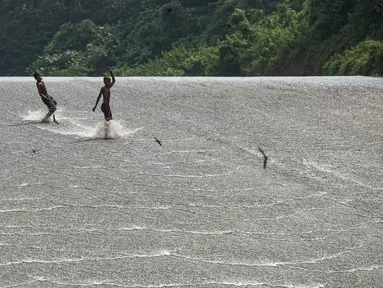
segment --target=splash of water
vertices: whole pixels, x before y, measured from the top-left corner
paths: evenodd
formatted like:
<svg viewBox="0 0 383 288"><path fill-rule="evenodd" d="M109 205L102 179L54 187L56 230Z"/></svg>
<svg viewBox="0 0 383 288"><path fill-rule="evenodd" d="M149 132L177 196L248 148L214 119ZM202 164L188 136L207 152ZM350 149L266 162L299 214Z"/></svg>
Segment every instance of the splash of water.
<svg viewBox="0 0 383 288"><path fill-rule="evenodd" d="M22 120L26 121L39 122L49 123L53 122L53 120L51 116L49 119L44 119L46 113L40 110L37 111L27 111L29 112L25 115L21 115Z"/></svg>
<svg viewBox="0 0 383 288"><path fill-rule="evenodd" d="M37 127L40 129L47 130L51 132L66 135L77 135L82 137L98 139L116 139L120 137L124 137L133 134L142 129L143 128L129 129L124 128L120 121L112 120L99 122L96 127L92 127L82 123L77 118L65 117L59 112L58 118L66 120L64 124L57 127L52 127L44 125L38 125ZM17 115L8 110L8 112L13 115L19 117L24 121L27 121L37 123L53 123L53 116L45 120L45 114L43 110L31 111L30 110L25 114Z"/></svg>
<svg viewBox="0 0 383 288"><path fill-rule="evenodd" d="M98 124L95 130L93 137L107 139L116 139L120 137L126 136L132 133L137 132L135 131L131 131L124 129L124 128L120 122L120 121L111 120L109 121L104 121Z"/></svg>

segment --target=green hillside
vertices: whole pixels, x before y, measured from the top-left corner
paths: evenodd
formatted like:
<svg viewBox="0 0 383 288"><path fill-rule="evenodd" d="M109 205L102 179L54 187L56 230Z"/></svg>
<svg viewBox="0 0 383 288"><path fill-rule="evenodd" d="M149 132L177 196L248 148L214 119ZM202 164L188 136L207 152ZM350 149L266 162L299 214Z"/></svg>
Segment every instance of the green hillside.
<svg viewBox="0 0 383 288"><path fill-rule="evenodd" d="M0 0L0 75L30 75L37 69L45 75L62 76L94 76L103 74L106 66L114 66L118 76L140 75L233 76L290 75L383 75L383 0L187 0Z"/></svg>

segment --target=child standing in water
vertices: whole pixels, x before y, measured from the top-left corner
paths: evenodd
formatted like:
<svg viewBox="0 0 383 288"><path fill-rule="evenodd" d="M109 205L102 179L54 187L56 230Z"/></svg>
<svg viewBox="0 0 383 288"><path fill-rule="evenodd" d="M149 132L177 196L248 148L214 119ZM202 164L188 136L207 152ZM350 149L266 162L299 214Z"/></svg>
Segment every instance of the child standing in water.
<svg viewBox="0 0 383 288"><path fill-rule="evenodd" d="M94 112L98 104L102 94L103 97L103 102L101 106L101 111L104 113L106 121L112 120L112 115L109 104L110 102L110 97L111 93L110 88L114 85L115 81L115 78L112 70L109 66L108 71L110 72L112 79L109 77L105 76L103 81L104 85L101 89L97 98L96 104L92 110Z"/></svg>
<svg viewBox="0 0 383 288"><path fill-rule="evenodd" d="M48 95L47 90L45 84L42 80L42 78L40 74L36 71L33 75L36 80L36 85L40 96L45 105L47 106L49 110L43 121L46 120L53 114L53 121L58 124L55 117L54 112L56 111L56 107L57 103L53 98L52 96Z"/></svg>

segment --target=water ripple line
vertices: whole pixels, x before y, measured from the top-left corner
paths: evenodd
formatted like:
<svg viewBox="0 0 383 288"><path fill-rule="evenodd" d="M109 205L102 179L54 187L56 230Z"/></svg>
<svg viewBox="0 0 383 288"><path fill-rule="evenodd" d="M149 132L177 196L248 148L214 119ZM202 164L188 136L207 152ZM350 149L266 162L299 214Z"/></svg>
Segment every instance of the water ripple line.
<svg viewBox="0 0 383 288"><path fill-rule="evenodd" d="M96 261L100 261L117 260L124 259L147 258L153 258L169 256L172 254L169 251L163 250L161 251L157 251L151 254L139 254L121 255L113 257L92 257L70 258L58 259L52 260L30 259L26 259L18 261L3 263L0 264L0 267L20 265L21 264L52 264L73 263L77 262Z"/></svg>
<svg viewBox="0 0 383 288"><path fill-rule="evenodd" d="M49 211L59 209L64 207L64 205L58 205L56 206L46 207L42 208L32 209L20 209L22 208L16 209L10 209L0 210L0 213L8 213L25 212L36 212Z"/></svg>
<svg viewBox="0 0 383 288"><path fill-rule="evenodd" d="M178 254L171 254L172 256L184 259L190 261L202 262L212 264L224 265L233 266L256 267L270 267L289 266L293 266L303 264L314 264L325 261L334 259L339 257L345 254L351 253L355 250L362 247L362 244L356 247L348 248L349 250L342 251L337 253L326 256L324 256L317 258L311 258L304 260L287 261L277 262L258 262L260 263L252 262L239 262L233 261L211 260Z"/></svg>

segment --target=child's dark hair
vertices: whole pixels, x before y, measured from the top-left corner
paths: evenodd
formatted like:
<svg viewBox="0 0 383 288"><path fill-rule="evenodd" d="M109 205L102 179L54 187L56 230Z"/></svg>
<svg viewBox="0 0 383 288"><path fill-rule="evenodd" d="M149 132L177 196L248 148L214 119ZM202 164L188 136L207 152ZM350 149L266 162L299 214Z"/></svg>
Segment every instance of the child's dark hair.
<svg viewBox="0 0 383 288"><path fill-rule="evenodd" d="M107 76L104 76L104 82L106 80L111 81L111 78Z"/></svg>
<svg viewBox="0 0 383 288"><path fill-rule="evenodd" d="M35 71L33 75L35 79L37 76L40 76L40 73L37 71Z"/></svg>

